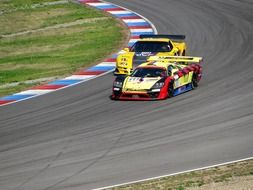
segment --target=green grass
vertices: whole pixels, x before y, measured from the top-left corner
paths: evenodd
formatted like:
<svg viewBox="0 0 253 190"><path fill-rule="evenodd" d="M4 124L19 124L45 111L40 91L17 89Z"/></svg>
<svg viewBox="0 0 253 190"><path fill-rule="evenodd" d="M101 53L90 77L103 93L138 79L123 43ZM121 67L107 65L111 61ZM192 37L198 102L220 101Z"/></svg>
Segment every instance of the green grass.
<svg viewBox="0 0 253 190"><path fill-rule="evenodd" d="M253 160L244 161L236 163L212 168L188 173L172 176L142 182L126 185L121 186L108 189L109 190L186 190L192 188L202 187L203 185L207 185L215 183L227 182L232 181L237 178L253 175ZM209 189L208 185L205 189ZM252 186L253 188L253 183Z"/></svg>
<svg viewBox="0 0 253 190"><path fill-rule="evenodd" d="M1 96L20 91L31 86L31 84L27 85L24 81L48 77L54 77L65 76L91 64L99 61L118 49L123 42L125 30L115 19L106 16L99 11L75 4L70 3L58 5L52 5L35 8L31 8L32 4L40 2L49 2L47 1L28 0L10 1L5 0L0 2L1 10L7 11L0 15L0 36L3 35L0 39L0 97ZM19 81L20 85L12 87L1 88L4 85L13 83ZM68 25L75 22L80 20L81 24L75 24L71 26ZM34 31L29 33L18 34L25 31ZM47 27L55 27L53 30ZM17 34L13 36L7 36L11 34ZM37 29L43 29L41 32ZM25 9L20 8L25 7Z"/></svg>

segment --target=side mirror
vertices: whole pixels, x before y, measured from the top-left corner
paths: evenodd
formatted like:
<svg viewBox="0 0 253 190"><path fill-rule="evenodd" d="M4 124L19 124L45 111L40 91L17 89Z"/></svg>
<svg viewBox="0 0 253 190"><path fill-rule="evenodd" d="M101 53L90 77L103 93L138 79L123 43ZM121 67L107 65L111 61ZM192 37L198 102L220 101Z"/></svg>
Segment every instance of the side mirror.
<svg viewBox="0 0 253 190"><path fill-rule="evenodd" d="M129 48L125 48L123 49L125 52L129 52L131 50Z"/></svg>

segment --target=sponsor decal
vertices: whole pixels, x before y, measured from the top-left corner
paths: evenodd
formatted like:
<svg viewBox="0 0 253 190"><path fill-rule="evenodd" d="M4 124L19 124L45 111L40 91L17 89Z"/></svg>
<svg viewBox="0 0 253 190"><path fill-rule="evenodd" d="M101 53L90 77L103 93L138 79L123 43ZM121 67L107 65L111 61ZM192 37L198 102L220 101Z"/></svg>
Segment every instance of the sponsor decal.
<svg viewBox="0 0 253 190"><path fill-rule="evenodd" d="M140 81L141 78L139 77L130 77L128 81L131 82L136 82Z"/></svg>
<svg viewBox="0 0 253 190"><path fill-rule="evenodd" d="M134 77L130 77L128 80L128 82L144 82L142 81L147 82L155 82L159 79L155 78L148 78Z"/></svg>
<svg viewBox="0 0 253 190"><path fill-rule="evenodd" d="M140 57L144 57L151 56L155 55L155 53L149 52L136 52L135 56L136 54L137 58L139 56Z"/></svg>

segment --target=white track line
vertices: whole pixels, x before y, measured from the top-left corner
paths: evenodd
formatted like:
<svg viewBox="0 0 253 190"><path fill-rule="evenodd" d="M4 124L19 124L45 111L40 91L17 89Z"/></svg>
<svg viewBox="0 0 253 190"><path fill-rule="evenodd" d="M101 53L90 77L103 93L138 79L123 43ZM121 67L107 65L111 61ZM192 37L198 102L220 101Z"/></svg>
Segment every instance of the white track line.
<svg viewBox="0 0 253 190"><path fill-rule="evenodd" d="M120 14L124 15L125 14L130 14L133 12L123 10L121 11L106 11L109 12L111 14L115 15Z"/></svg>
<svg viewBox="0 0 253 190"><path fill-rule="evenodd" d="M28 90L13 94L14 95L25 95L36 94L40 95L51 92L55 91L53 90L49 90L51 89L47 90L33 89L34 90L30 89L32 90Z"/></svg>
<svg viewBox="0 0 253 190"><path fill-rule="evenodd" d="M188 170L183 171L170 174L158 176L156 177L148 178L140 180L133 181L119 184L114 185L110 186L104 187L93 189L90 190L103 190L117 187L122 186L138 183L145 182L150 180L154 180L166 177L174 176L176 175L183 174L191 172L203 170L226 165L235 163L243 161L245 161L253 159L253 157L248 157L250 158L247 158L231 161L226 162L218 164L202 167L194 169Z"/></svg>
<svg viewBox="0 0 253 190"><path fill-rule="evenodd" d="M100 3L94 2L96 3L86 3L84 4L88 4L88 5L96 7L97 6L109 6L112 4L108 3ZM84 2L85 2L85 1L84 0Z"/></svg>
<svg viewBox="0 0 253 190"><path fill-rule="evenodd" d="M145 23L148 22L143 19L121 19L126 23Z"/></svg>

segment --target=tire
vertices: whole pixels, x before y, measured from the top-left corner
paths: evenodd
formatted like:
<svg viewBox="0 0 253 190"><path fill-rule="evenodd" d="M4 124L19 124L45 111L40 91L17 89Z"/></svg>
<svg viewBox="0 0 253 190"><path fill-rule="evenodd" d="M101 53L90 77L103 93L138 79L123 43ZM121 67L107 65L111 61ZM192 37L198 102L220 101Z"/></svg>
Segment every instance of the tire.
<svg viewBox="0 0 253 190"><path fill-rule="evenodd" d="M192 77L192 81L191 85L192 83L192 88L194 89L198 87L198 84L197 75L195 72Z"/></svg>

